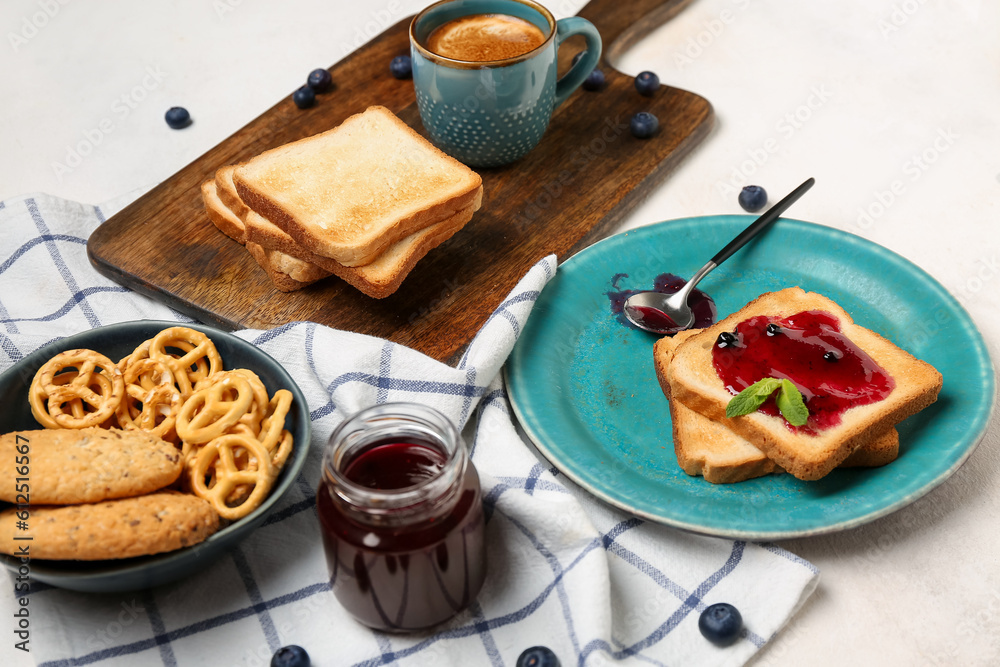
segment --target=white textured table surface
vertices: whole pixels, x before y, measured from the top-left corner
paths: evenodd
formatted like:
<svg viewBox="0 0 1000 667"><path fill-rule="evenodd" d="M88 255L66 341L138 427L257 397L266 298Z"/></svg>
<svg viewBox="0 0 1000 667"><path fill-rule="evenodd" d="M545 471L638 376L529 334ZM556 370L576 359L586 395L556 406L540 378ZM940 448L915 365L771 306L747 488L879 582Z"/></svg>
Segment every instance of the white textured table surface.
<svg viewBox="0 0 1000 667"><path fill-rule="evenodd" d="M985 336L994 359L1000 357L1000 96L1000 7L980 0L845 0L836 3L736 0L698 0L615 63L623 72L656 71L664 83L698 92L713 103L718 118L715 130L663 185L627 218L624 229L682 216L737 212L737 188L757 182L777 196L813 175L818 185L795 206L792 216L853 232L896 251L930 272L963 303ZM299 86L310 69L329 66L388 26L427 3L412 0L378 0L368 3L293 0L279 4L250 0L186 0L155 4L124 1L6 0L0 6L0 199L39 191L94 204L162 181ZM994 422L974 456L954 477L926 497L893 515L847 533L782 543L822 569L820 587L797 617L755 660L756 665L1000 665L1000 456L1000 427ZM188 107L196 122L181 132L166 128L162 113L174 104ZM0 665L31 665L5 632L0 643ZM574 14L583 2L548 2L558 17ZM12 618L11 590L0 589L0 618Z"/></svg>

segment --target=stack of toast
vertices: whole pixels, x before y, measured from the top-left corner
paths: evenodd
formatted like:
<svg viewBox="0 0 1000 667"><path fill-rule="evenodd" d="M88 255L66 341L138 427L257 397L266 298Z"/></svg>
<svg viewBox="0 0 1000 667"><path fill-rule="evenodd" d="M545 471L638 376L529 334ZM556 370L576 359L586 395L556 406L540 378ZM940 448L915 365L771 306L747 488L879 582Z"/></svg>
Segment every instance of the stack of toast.
<svg viewBox="0 0 1000 667"><path fill-rule="evenodd" d="M942 385L942 375L929 364L915 358L878 334L855 324L849 314L829 298L796 287L765 294L708 329L686 331L660 340L654 346L654 365L661 388L669 401L676 456L681 467L690 475L701 475L711 483L732 483L784 470L803 480L820 479L838 466L880 466L895 460L899 451L899 436L894 425L934 402ZM847 408L836 423L821 429L792 427L783 416L757 411L742 416L726 417L726 407L737 391L725 385L714 366L712 351L722 333L735 331L736 325L759 315L778 320L809 311L822 311L835 317L842 332L891 377L895 385L884 399ZM800 387L807 396L817 396L823 387Z"/></svg>
<svg viewBox="0 0 1000 667"><path fill-rule="evenodd" d="M418 261L466 225L481 205L483 188L479 175L433 146L384 107L374 106L345 120L338 128L264 152L244 163L219 168L214 179L202 183L202 194L210 220L224 233L245 246L280 291L292 291L334 274L372 298L383 298L395 292Z"/></svg>

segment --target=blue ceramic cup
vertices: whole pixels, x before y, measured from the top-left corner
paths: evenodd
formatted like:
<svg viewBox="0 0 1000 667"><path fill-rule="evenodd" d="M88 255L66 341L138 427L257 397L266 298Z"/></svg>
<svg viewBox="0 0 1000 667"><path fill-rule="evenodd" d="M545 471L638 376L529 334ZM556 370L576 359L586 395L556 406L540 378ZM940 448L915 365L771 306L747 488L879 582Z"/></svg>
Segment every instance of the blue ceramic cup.
<svg viewBox="0 0 1000 667"><path fill-rule="evenodd" d="M442 0L421 11L410 24L410 40L413 78L421 119L433 142L448 154L470 166L491 167L509 163L525 155L537 145L548 126L552 113L581 84L598 62L601 52L601 39L597 30L586 18L570 17L556 21L549 11L532 0ZM526 20L540 29L546 39L540 46L522 55L502 60L482 61L464 61L442 56L426 49L427 38L434 29L454 19L477 14L504 14ZM562 77L557 79L557 53L559 45L567 38L578 33L586 39L586 54Z"/></svg>

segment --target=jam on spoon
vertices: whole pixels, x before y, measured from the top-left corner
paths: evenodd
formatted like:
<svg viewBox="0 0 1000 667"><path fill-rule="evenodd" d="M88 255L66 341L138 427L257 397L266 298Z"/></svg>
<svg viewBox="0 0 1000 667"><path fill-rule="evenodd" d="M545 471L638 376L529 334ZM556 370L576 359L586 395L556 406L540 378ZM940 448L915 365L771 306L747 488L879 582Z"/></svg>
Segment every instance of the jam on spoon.
<svg viewBox="0 0 1000 667"><path fill-rule="evenodd" d="M717 311L715 303L709 295L703 291L694 289L689 297L688 302L695 316L695 321L691 328L705 328L712 325L716 320ZM617 274L612 279L613 290L606 292L610 302L611 311L620 323L633 328L637 328L626 316L624 312L625 301L631 296L647 290L618 290L618 282L628 274ZM664 273L655 278L652 290L667 295L673 294L680 290L686 283L685 279L670 273ZM648 318L649 328L671 328L672 322L665 327L660 327L658 317L667 317L662 312L652 307L644 316Z"/></svg>

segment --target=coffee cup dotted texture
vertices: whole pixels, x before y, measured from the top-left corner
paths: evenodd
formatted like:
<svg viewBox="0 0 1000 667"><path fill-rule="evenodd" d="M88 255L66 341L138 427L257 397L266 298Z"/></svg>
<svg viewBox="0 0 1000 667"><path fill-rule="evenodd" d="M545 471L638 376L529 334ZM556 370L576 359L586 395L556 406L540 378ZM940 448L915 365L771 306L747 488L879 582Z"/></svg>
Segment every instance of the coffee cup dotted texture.
<svg viewBox="0 0 1000 667"><path fill-rule="evenodd" d="M521 104L506 110L473 109L465 105L436 102L427 95L418 90L417 95L418 106L433 141L450 154L463 161L469 160L480 166L493 166L505 163L524 155L536 145L543 135L554 106L554 93L546 93L536 102Z"/></svg>

